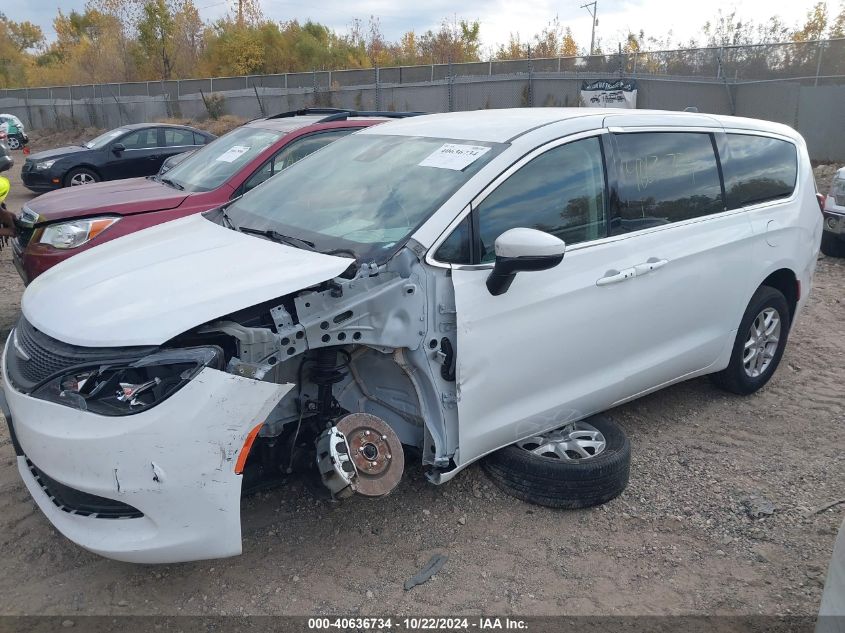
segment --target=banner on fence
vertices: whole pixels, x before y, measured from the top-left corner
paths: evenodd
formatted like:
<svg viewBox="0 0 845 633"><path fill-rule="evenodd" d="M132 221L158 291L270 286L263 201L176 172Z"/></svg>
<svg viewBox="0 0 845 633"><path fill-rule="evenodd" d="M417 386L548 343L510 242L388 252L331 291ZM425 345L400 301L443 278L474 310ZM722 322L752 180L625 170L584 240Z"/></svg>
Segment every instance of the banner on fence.
<svg viewBox="0 0 845 633"><path fill-rule="evenodd" d="M586 81L582 82L581 91L581 98L582 106L590 107L630 109L635 109L637 104L637 84L635 79L620 79L615 81L599 80L590 82Z"/></svg>

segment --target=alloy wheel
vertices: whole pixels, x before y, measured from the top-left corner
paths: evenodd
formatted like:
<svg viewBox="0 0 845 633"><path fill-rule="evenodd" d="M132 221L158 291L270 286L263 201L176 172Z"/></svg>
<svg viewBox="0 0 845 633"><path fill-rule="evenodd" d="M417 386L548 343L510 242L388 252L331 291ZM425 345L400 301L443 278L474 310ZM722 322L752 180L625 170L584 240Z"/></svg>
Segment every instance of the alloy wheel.
<svg viewBox="0 0 845 633"><path fill-rule="evenodd" d="M94 177L87 173L77 173L72 176L70 180L70 186L78 186L95 183L96 181Z"/></svg>
<svg viewBox="0 0 845 633"><path fill-rule="evenodd" d="M7 139L8 145L11 150L16 150L20 148L20 143L18 139L14 137L8 137Z"/></svg>
<svg viewBox="0 0 845 633"><path fill-rule="evenodd" d="M602 433L596 428L585 422L576 422L554 430L528 438L516 443L517 446L536 455L566 461L578 461L595 457L603 452L606 447L606 440Z"/></svg>
<svg viewBox="0 0 845 633"><path fill-rule="evenodd" d="M760 312L750 326L743 351L743 364L746 374L752 378L756 378L763 374L770 366L779 346L781 330L781 319L777 310L771 307L767 307Z"/></svg>

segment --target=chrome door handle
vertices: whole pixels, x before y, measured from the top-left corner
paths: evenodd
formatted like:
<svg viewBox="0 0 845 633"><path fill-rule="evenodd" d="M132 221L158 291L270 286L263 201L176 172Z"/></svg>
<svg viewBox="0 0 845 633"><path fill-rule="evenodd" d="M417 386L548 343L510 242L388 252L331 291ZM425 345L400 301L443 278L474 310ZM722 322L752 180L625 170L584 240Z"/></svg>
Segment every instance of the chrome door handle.
<svg viewBox="0 0 845 633"><path fill-rule="evenodd" d="M636 275L635 268L629 268L620 271L616 270L610 270L602 277L596 281L596 286L603 286L622 282L632 278Z"/></svg>
<svg viewBox="0 0 845 633"><path fill-rule="evenodd" d="M634 268L636 276L641 276L652 272L661 268L667 264L669 260L663 259L651 258L643 263L635 265Z"/></svg>

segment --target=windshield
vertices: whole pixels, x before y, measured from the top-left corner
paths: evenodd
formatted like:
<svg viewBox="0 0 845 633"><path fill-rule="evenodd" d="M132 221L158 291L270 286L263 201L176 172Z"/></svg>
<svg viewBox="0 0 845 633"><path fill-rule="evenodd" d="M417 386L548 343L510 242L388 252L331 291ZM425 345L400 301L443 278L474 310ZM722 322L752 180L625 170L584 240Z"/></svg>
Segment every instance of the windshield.
<svg viewBox="0 0 845 633"><path fill-rule="evenodd" d="M91 149L101 149L108 145L111 141L120 136L129 132L128 129L117 128L119 129L112 130L101 135L84 144L84 147Z"/></svg>
<svg viewBox="0 0 845 633"><path fill-rule="evenodd" d="M505 147L501 144L433 138L362 134L354 134L337 141L295 164L231 204L225 211L236 226L262 230L269 229L288 236L313 242L317 250L325 252L341 249L353 252L359 261L384 262L404 240L447 199Z"/></svg>
<svg viewBox="0 0 845 633"><path fill-rule="evenodd" d="M246 164L283 136L284 132L253 127L240 127L217 139L189 156L166 172L166 180L187 191L209 191L218 187L235 174Z"/></svg>

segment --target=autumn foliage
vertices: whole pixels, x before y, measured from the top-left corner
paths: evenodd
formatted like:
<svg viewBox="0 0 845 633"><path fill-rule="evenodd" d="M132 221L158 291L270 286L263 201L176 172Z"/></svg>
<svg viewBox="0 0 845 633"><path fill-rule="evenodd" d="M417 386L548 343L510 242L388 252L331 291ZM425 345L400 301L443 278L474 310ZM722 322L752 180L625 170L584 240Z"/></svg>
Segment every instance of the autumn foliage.
<svg viewBox="0 0 845 633"><path fill-rule="evenodd" d="M513 32L508 42L483 49L479 20L445 19L437 30L407 31L396 41L388 41L381 31L379 19L372 15L366 22L357 19L341 34L317 22L273 21L264 16L258 0L226 0L234 3L226 17L210 22L203 20L193 0L88 0L81 12L59 10L53 22L56 38L48 43L38 25L16 21L0 12L0 88L11 87L141 81L408 65L533 57L571 56L586 53L576 42L570 29L554 17L542 31L525 39ZM673 42L671 34L648 35L643 31L620 34L618 43L598 40L597 50L634 52L664 48L686 48L780 41L806 41L827 37L845 37L845 0L838 15L829 15L824 1L810 8L805 23L790 29L777 16L758 22L740 21L735 14L722 15L702 27L703 41Z"/></svg>

